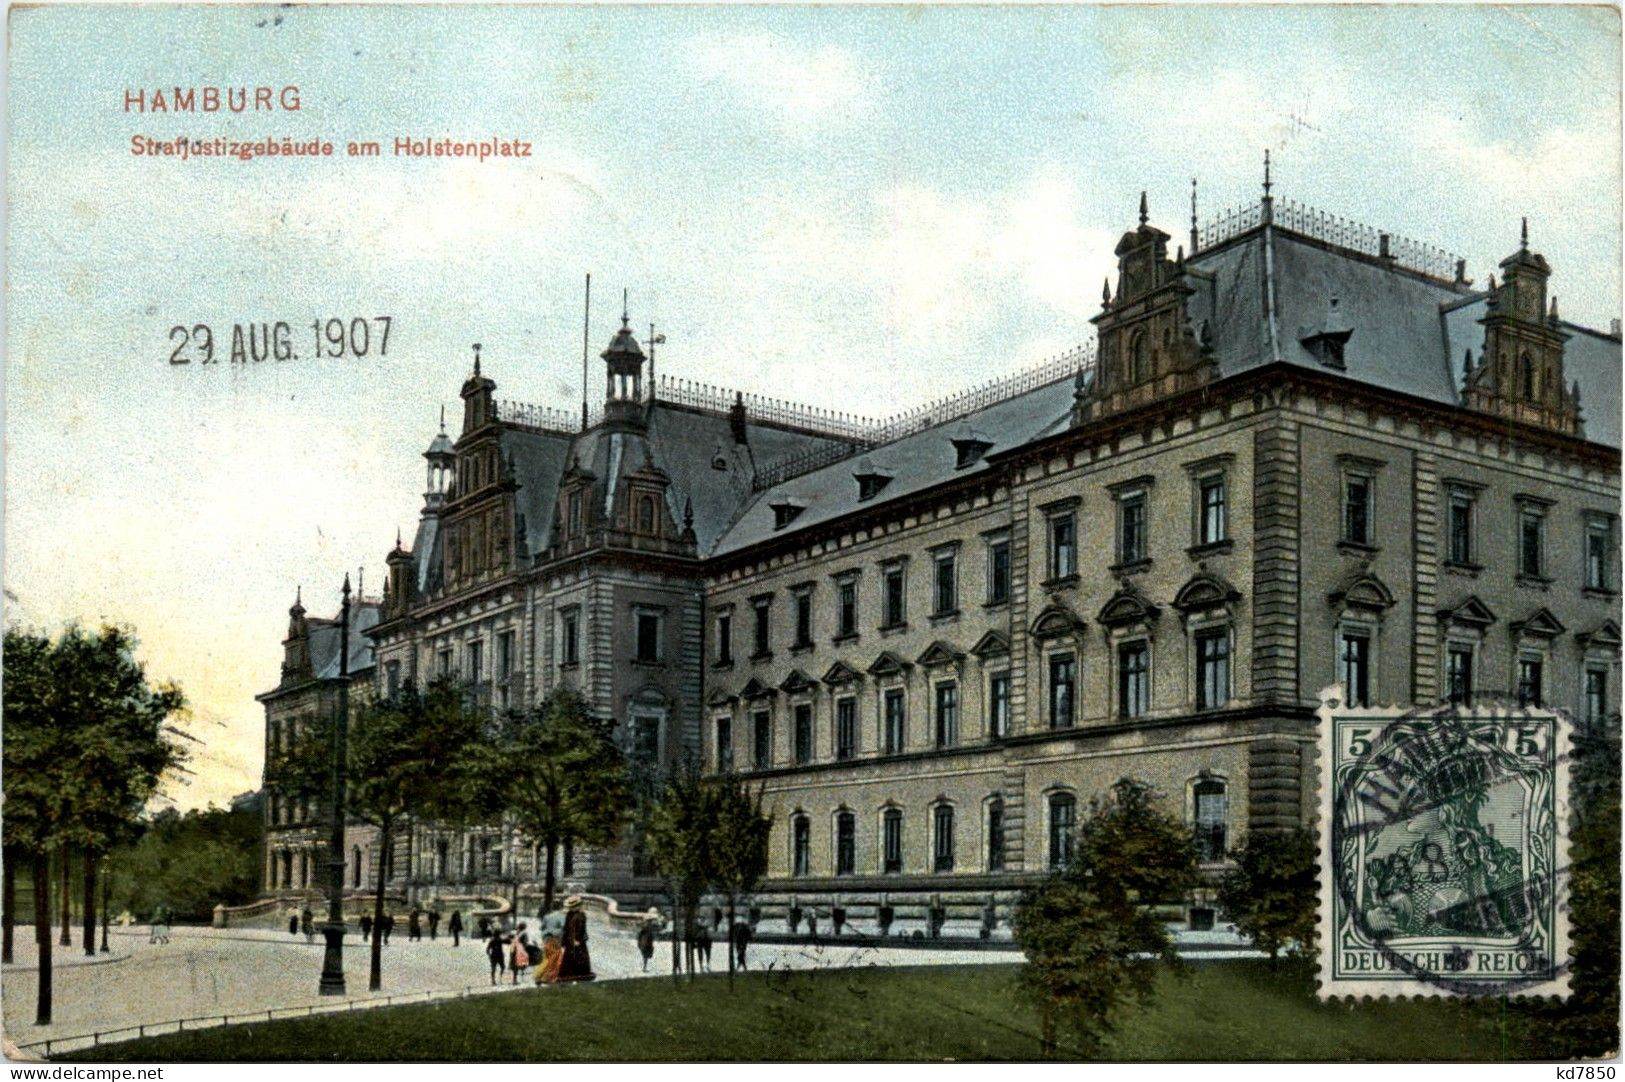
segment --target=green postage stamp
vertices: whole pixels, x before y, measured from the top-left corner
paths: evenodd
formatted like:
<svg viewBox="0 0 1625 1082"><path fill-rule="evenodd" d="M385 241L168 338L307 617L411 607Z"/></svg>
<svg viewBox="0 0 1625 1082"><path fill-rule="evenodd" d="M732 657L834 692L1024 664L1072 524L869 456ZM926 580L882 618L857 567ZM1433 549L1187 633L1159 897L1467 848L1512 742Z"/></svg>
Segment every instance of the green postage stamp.
<svg viewBox="0 0 1625 1082"><path fill-rule="evenodd" d="M1560 711L1499 705L1452 705L1422 710L1351 707L1323 694L1321 715L1321 995L1567 995L1569 953L1568 911L1569 721Z"/></svg>

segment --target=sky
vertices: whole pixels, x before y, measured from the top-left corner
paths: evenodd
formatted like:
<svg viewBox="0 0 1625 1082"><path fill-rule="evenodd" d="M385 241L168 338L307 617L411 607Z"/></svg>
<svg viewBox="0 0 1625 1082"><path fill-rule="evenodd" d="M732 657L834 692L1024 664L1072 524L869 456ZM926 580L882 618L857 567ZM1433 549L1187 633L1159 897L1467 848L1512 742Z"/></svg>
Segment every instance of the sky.
<svg viewBox="0 0 1625 1082"><path fill-rule="evenodd" d="M195 776L167 791L181 808L221 802L260 783L263 712L252 696L275 685L295 588L315 615L332 615L346 571L376 594L398 529L410 539L423 498L424 451L467 374L475 341L501 398L580 410L583 274L593 274L591 398L603 397L599 352L617 325L623 288L640 338L656 323L661 373L876 418L1022 368L1086 341L1113 246L1146 190L1153 223L1185 237L1194 177L1202 219L1258 198L1267 147L1277 195L1459 253L1480 283L1515 246L1524 215L1566 319L1603 328L1620 315L1620 20L1612 7L352 7L15 7L10 10L4 578L8 623L51 630L70 620L132 624L150 676L179 681L189 699ZM296 361L172 365L171 327L207 324L224 350L236 325L288 322ZM129 90L298 86L299 111L140 114L124 108ZM236 160L133 156L131 137L331 140L334 157ZM314 357L313 319L392 317L387 355ZM514 139L532 144L527 159L408 158L392 153L395 138ZM381 142L380 158L347 158L349 140Z"/></svg>

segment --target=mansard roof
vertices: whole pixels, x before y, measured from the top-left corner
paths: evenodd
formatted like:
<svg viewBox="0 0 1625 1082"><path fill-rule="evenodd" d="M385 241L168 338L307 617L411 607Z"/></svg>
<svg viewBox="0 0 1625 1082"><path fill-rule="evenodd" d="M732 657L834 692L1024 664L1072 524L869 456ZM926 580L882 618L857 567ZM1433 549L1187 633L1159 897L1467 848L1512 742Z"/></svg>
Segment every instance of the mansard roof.
<svg viewBox="0 0 1625 1082"><path fill-rule="evenodd" d="M825 684L831 686L842 686L860 681L863 677L862 673L853 668L844 661L838 660L831 665L822 678Z"/></svg>
<svg viewBox="0 0 1625 1082"><path fill-rule="evenodd" d="M957 664L963 660L965 654L954 647L938 639L925 649L916 659L916 663L926 668L933 668Z"/></svg>
<svg viewBox="0 0 1625 1082"><path fill-rule="evenodd" d="M1180 588L1172 602L1174 608L1183 613L1191 613L1229 605L1240 599L1240 592L1222 577L1204 569L1200 570Z"/></svg>
<svg viewBox="0 0 1625 1082"><path fill-rule="evenodd" d="M1059 602L1052 602L1043 609L1030 625L1029 632L1034 638L1045 639L1074 633L1084 628L1084 621L1075 615L1070 608Z"/></svg>
<svg viewBox="0 0 1625 1082"><path fill-rule="evenodd" d="M1010 637L1002 631L995 628L988 631L971 647L970 653L980 658L985 658L1006 655L1010 652Z"/></svg>
<svg viewBox="0 0 1625 1082"><path fill-rule="evenodd" d="M1439 614L1442 623L1485 629L1493 624L1497 618L1487 606L1475 596L1470 595L1456 605L1441 610Z"/></svg>
<svg viewBox="0 0 1625 1082"><path fill-rule="evenodd" d="M905 672L913 666L892 651L886 650L880 653L867 669L868 674L878 676L893 675Z"/></svg>
<svg viewBox="0 0 1625 1082"><path fill-rule="evenodd" d="M1547 608L1543 607L1524 619L1512 622L1509 628L1514 635L1535 638L1552 639L1564 633L1567 629Z"/></svg>

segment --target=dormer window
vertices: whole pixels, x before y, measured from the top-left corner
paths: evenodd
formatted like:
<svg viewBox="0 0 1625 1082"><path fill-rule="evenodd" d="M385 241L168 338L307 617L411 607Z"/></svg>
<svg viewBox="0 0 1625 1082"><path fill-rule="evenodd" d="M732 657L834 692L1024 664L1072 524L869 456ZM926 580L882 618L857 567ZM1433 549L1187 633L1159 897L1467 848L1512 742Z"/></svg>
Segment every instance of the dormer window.
<svg viewBox="0 0 1625 1082"><path fill-rule="evenodd" d="M956 452L956 469L962 469L970 466L981 460L988 450L992 448L992 443L973 433L951 439Z"/></svg>
<svg viewBox="0 0 1625 1082"><path fill-rule="evenodd" d="M859 461L853 475L858 485L858 497L860 502L870 500L882 490L892 479L892 474L877 467L866 457Z"/></svg>
<svg viewBox="0 0 1625 1082"><path fill-rule="evenodd" d="M770 505L774 515L774 530L782 529L795 520L805 509L805 505L797 501L787 499Z"/></svg>
<svg viewBox="0 0 1625 1082"><path fill-rule="evenodd" d="M1345 368L1345 349L1353 331L1352 326L1339 308L1339 299L1334 296L1329 299L1328 307L1318 326L1299 328L1299 342L1325 366L1339 369Z"/></svg>

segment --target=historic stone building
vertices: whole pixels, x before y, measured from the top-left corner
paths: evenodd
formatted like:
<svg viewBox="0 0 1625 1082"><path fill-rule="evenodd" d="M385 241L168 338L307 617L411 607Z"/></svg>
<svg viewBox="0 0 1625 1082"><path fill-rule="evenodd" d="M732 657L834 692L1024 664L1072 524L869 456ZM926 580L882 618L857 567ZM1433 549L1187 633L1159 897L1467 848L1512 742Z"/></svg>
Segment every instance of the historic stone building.
<svg viewBox="0 0 1625 1082"><path fill-rule="evenodd" d="M412 549L397 544L373 640L379 691L428 674L457 674L498 706L531 702L567 681L617 721L633 760L662 766L687 755L762 783L775 816L770 875L754 906L778 930L815 913L865 932L971 934L1003 920L1012 892L1065 857L1087 803L1123 775L1150 781L1194 826L1211 870L1243 834L1307 822L1316 693L1335 682L1364 702L1429 702L1500 693L1617 718L1620 338L1561 321L1549 289L1552 269L1522 241L1482 289L1446 254L1274 199L1264 198L1175 246L1146 213L1120 239L1090 348L1013 379L886 423L869 423L668 382L646 394L642 351L624 324L603 355L611 388L601 416L583 430L541 410L498 406L476 356L460 436L430 446L428 494ZM396 877L426 886L490 871L468 863L469 833L415 829ZM569 876L613 892L653 890L623 854L578 855ZM493 827L515 877L533 874L525 841ZM1199 891L1188 908L1195 925L1212 919L1210 896Z"/></svg>

